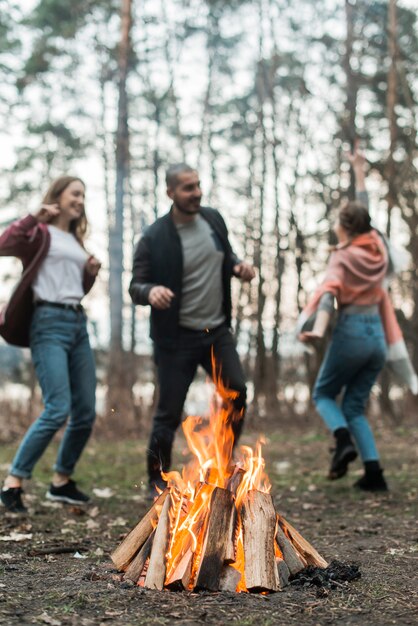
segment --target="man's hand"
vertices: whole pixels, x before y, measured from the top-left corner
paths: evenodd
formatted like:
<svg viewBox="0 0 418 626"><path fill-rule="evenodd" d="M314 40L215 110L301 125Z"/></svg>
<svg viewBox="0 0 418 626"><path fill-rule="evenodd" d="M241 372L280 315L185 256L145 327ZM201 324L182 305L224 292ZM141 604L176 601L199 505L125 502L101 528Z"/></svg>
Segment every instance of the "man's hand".
<svg viewBox="0 0 418 626"><path fill-rule="evenodd" d="M157 309L162 310L167 309L170 307L172 299L176 296L169 288L162 286L156 286L152 287L149 293L148 300L151 306Z"/></svg>
<svg viewBox="0 0 418 626"><path fill-rule="evenodd" d="M101 263L98 259L93 256L90 256L87 261L85 267L85 269L91 276L96 277L101 267Z"/></svg>
<svg viewBox="0 0 418 626"><path fill-rule="evenodd" d="M233 272L235 276L246 282L250 282L255 276L255 271L252 265L245 262L241 262L233 267Z"/></svg>
<svg viewBox="0 0 418 626"><path fill-rule="evenodd" d="M47 223L51 221L55 217L59 215L60 211L58 204L42 204L38 212L34 215L38 222L43 223Z"/></svg>

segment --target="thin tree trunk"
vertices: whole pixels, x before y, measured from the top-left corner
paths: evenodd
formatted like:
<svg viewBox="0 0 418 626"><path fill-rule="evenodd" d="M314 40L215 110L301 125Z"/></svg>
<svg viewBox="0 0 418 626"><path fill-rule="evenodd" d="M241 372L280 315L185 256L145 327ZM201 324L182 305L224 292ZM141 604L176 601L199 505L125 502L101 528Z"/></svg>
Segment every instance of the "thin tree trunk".
<svg viewBox="0 0 418 626"><path fill-rule="evenodd" d="M266 81L265 74L266 70L263 55L263 23L264 19L263 0L260 0L259 9L259 60L256 78L256 91L259 105L258 118L259 132L261 136L261 172L259 190L259 213L257 223L258 231L255 243L255 254L254 259L255 265L258 269L257 309L256 354L254 377L254 398L256 403L265 386L266 362L266 349L264 336L263 317L265 303L264 284L264 274L262 261L264 241L264 226L265 192L267 169L267 140L265 120L265 91Z"/></svg>
<svg viewBox="0 0 418 626"><path fill-rule="evenodd" d="M346 28L346 47L343 61L343 65L346 76L346 98L345 113L343 123L343 130L344 138L350 143L351 149L353 149L356 137L356 119L357 97L357 82L355 74L352 68L352 61L354 41L354 12L356 4L356 0L345 0ZM353 169L350 174L349 198L354 200L355 194L355 182Z"/></svg>
<svg viewBox="0 0 418 626"><path fill-rule="evenodd" d="M396 35L397 28L396 19L396 0L389 0L388 11L388 50L390 59L390 63L387 80L387 95L386 99L387 109L387 115L389 122L390 144L388 159L385 166L388 189L387 197L387 218L386 233L389 238L391 234L392 212L394 207L397 203L396 181L397 177L397 170L394 158L394 153L396 149L398 132L396 112L397 94L396 57L397 56ZM390 386L390 377L388 372L384 370L381 376L381 395L380 402L383 412L390 416L393 421L398 422L399 420L389 394Z"/></svg>
<svg viewBox="0 0 418 626"><path fill-rule="evenodd" d="M121 15L121 37L118 56L119 82L118 89L119 96L118 109L118 119L116 135L116 178L114 222L111 226L109 237L109 282L111 333L111 350L122 351L123 317L123 287L122 283L123 267L124 208L126 189L129 173L129 147L127 83L130 49L130 34L132 23L132 0L122 0Z"/></svg>
<svg viewBox="0 0 418 626"><path fill-rule="evenodd" d="M132 388L135 373L134 364L134 354L123 352L123 270L124 256L123 252L124 236L124 210L129 198L129 144L127 83L131 46L130 35L132 24L132 0L122 0L121 11L121 36L118 55L119 83L118 118L116 136L116 176L114 221L111 226L109 234L109 285L111 329L110 355L108 371L108 393L107 398L108 410L117 421L121 432L121 423L125 426L126 431L132 430L135 423L135 413L133 401Z"/></svg>

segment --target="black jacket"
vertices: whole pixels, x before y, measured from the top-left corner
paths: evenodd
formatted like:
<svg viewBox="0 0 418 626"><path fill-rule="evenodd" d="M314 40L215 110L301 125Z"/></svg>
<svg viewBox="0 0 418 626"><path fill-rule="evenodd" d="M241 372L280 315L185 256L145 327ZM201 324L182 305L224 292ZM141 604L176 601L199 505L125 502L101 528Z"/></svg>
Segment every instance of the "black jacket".
<svg viewBox="0 0 418 626"><path fill-rule="evenodd" d="M133 275L129 290L133 303L141 305L149 305L148 298L151 288L157 285L161 285L170 288L175 295L169 309L161 310L151 308L151 317L150 336L156 343L165 347L175 347L179 329L179 316L183 275L183 256L181 242L170 212L149 226L137 245L134 257L133 268ZM233 267L240 261L234 253L229 242L227 229L224 220L218 211L210 208L201 207L200 214L209 224L218 237L224 251L224 259L222 271L223 296L223 305L227 326L231 325L231 290L230 283L233 272Z"/></svg>

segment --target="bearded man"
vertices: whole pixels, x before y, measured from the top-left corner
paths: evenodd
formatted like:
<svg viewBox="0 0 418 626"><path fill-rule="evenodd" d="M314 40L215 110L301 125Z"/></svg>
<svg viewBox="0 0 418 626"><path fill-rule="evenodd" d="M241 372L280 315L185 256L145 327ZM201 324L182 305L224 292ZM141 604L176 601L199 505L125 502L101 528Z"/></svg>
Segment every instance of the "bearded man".
<svg viewBox="0 0 418 626"><path fill-rule="evenodd" d="M251 281L255 275L253 267L239 259L234 253L229 242L227 228L221 214L215 209L201 206L202 191L197 171L185 164L181 163L170 166L166 173L167 195L173 201L170 211L147 228L139 242L134 256L133 275L129 291L134 304L151 306L150 336L153 340L159 387L159 399L154 417L147 455L147 462L150 496L156 495L155 487L164 488L165 483L160 473L169 471L175 433L181 421L184 404L188 390L200 365L211 375L219 377L225 387L236 392L236 396L230 403L230 418L236 442L242 430L246 401L246 387L244 374L230 329L231 321L231 277L235 276L243 281ZM216 362L215 372L212 371L212 353Z"/></svg>

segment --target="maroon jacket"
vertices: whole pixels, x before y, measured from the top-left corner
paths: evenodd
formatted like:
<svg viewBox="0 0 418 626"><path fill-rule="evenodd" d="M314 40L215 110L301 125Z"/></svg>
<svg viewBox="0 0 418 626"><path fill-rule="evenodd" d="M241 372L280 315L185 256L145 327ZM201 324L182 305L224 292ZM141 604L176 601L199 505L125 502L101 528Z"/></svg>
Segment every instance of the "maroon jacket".
<svg viewBox="0 0 418 626"><path fill-rule="evenodd" d="M22 260L23 270L22 275L13 292L7 305L0 313L0 334L8 343L22 347L29 347L29 334L31 318L33 313L33 293L31 285L42 263L47 255L50 245L50 234L46 224L39 223L33 215L29 215L12 223L3 233L0 237L0 256L14 256ZM85 293L89 292L96 279L84 270L83 285Z"/></svg>

